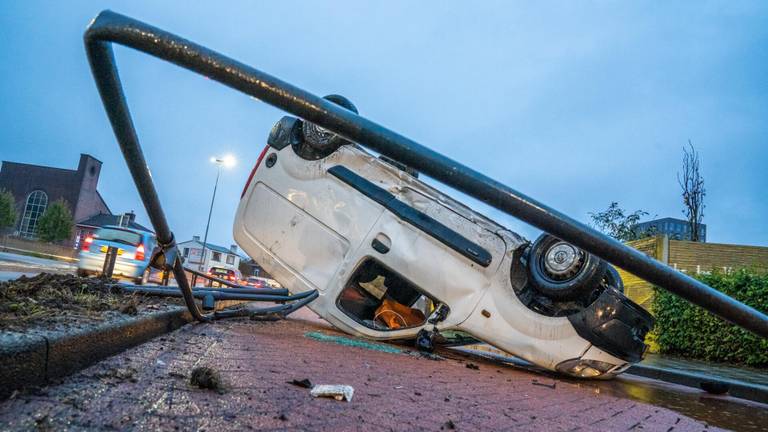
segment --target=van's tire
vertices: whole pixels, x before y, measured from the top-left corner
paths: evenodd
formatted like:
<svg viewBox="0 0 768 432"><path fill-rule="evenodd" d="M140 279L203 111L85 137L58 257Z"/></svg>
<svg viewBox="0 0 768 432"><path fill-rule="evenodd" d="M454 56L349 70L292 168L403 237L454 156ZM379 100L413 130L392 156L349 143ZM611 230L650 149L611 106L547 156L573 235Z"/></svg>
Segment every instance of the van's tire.
<svg viewBox="0 0 768 432"><path fill-rule="evenodd" d="M542 234L533 244L529 253L528 266L529 280L534 289L551 299L557 301L575 300L587 296L600 285L607 272L607 264L599 258L553 236L548 234Z"/></svg>
<svg viewBox="0 0 768 432"><path fill-rule="evenodd" d="M313 123L306 121L301 121L301 138L300 142L293 146L296 153L304 159L313 160L321 159L331 154L344 145L350 144L349 141ZM358 111L354 104L344 96L332 94L324 97L324 99L328 100L344 108L357 114Z"/></svg>

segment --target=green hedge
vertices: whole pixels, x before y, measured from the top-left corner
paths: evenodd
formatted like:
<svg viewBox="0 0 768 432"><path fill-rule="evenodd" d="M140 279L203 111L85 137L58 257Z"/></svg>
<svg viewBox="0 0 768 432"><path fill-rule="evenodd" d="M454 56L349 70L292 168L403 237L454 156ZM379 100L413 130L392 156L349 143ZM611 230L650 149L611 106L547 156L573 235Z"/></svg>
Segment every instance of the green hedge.
<svg viewBox="0 0 768 432"><path fill-rule="evenodd" d="M768 367L768 341L728 323L697 306L692 305L686 301L661 289L656 289L653 301L653 311L656 318L656 326L652 337L659 347L659 352L710 361L746 364L746 365ZM768 312L768 275L759 275L743 269L726 274L716 272L706 275L700 275L696 278L716 289L744 303L764 312Z"/></svg>

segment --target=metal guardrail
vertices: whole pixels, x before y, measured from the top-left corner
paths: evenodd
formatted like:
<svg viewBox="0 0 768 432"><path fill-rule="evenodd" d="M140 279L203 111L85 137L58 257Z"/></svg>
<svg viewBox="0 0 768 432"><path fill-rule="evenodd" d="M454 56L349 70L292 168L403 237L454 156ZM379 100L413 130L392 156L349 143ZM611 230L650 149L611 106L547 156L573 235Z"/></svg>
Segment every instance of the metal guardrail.
<svg viewBox="0 0 768 432"><path fill-rule="evenodd" d="M174 241L161 207L136 134L117 71L111 44L116 43L141 51L205 76L315 124L414 168L418 171L587 251L758 335L768 338L768 316L593 229L501 183L374 122L263 72L153 26L110 11L104 11L95 18L84 35L86 49L94 77L119 144L160 242L169 246ZM180 280L181 262L175 259L174 273ZM194 303L190 292L184 297L191 310ZM192 312L199 319L206 319L198 314Z"/></svg>

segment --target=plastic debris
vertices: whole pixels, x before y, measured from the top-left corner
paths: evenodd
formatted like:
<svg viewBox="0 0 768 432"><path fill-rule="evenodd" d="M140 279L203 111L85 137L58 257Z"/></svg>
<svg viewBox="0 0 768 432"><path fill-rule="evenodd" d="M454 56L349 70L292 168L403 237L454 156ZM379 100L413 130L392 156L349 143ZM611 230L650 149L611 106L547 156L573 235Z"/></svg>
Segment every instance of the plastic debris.
<svg viewBox="0 0 768 432"><path fill-rule="evenodd" d="M351 402L354 392L353 387L348 385L317 385L312 388L311 393L312 397L326 397L333 398L339 401L344 400Z"/></svg>

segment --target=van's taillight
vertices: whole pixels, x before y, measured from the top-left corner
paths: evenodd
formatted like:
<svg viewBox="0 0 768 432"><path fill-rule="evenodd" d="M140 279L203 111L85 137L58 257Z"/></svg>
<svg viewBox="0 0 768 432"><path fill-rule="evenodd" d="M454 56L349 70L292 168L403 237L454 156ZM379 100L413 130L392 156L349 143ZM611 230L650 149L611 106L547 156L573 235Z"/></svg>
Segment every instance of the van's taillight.
<svg viewBox="0 0 768 432"><path fill-rule="evenodd" d="M83 241L81 248L82 251L89 251L89 249L93 241L93 237L87 236Z"/></svg>
<svg viewBox="0 0 768 432"><path fill-rule="evenodd" d="M136 249L135 256L135 260L142 261L144 260L145 256L145 249L143 244L139 244L137 248Z"/></svg>
<svg viewBox="0 0 768 432"><path fill-rule="evenodd" d="M250 174L241 194L241 199L243 198L255 174L255 173L270 147L269 145L266 145L260 154Z"/></svg>

